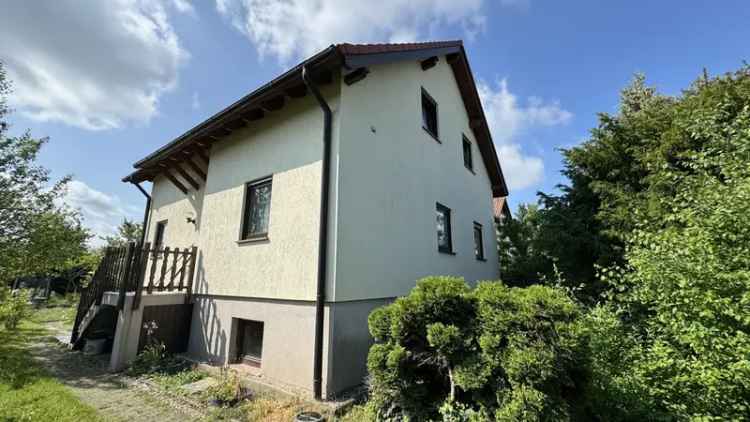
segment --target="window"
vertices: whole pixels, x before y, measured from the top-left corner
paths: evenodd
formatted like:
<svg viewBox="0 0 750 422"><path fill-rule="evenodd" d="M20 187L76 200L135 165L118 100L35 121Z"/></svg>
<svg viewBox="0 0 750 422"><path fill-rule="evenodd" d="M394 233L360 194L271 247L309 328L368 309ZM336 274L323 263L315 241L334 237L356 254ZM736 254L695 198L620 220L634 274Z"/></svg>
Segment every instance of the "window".
<svg viewBox="0 0 750 422"><path fill-rule="evenodd" d="M472 148L471 143L464 135L462 139L463 151L463 158L465 167L469 170L473 172Z"/></svg>
<svg viewBox="0 0 750 422"><path fill-rule="evenodd" d="M439 252L453 254L451 230L451 210L438 202L436 205L436 215L438 248Z"/></svg>
<svg viewBox="0 0 750 422"><path fill-rule="evenodd" d="M242 240L260 239L267 238L270 212L272 182L271 177L248 183L246 189L241 239Z"/></svg>
<svg viewBox="0 0 750 422"><path fill-rule="evenodd" d="M482 234L482 225L474 221L473 234L474 232L474 242L475 256L477 260L485 260L484 254Z"/></svg>
<svg viewBox="0 0 750 422"><path fill-rule="evenodd" d="M262 355L263 343L264 323L259 321L245 320L238 320L237 344L237 362L241 363L245 363L253 366L260 367Z"/></svg>
<svg viewBox="0 0 750 422"><path fill-rule="evenodd" d="M423 128L437 140L438 140L438 131L437 104L427 92L422 88L421 103L422 101L422 118Z"/></svg>
<svg viewBox="0 0 750 422"><path fill-rule="evenodd" d="M153 246L155 250L160 250L163 246L164 236L167 223L167 219L156 223L154 240L154 244Z"/></svg>

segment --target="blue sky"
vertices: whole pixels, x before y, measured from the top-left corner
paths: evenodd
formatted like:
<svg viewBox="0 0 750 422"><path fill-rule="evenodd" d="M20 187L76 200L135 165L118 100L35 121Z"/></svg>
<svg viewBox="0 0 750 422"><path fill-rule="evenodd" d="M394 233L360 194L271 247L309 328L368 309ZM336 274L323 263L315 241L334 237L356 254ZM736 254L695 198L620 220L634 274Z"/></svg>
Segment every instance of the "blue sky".
<svg viewBox="0 0 750 422"><path fill-rule="evenodd" d="M110 233L123 216L140 219L144 200L134 187L120 182L136 161L320 48L336 42L381 42L463 38L511 189L511 206L535 200L537 190L549 192L562 181L559 149L584 141L599 111L615 112L619 90L639 71L663 93L677 94L707 68L711 75L735 69L750 57L750 3L745 1L571 2L531 0L380 0L376 10L345 0L288 0L276 3L257 0L223 0L190 3L186 0L86 2L66 1L17 2L8 4L0 18L0 55L15 83L12 134L29 128L34 135L51 137L40 161L58 177L71 173L75 181L66 201L82 210L88 225L99 234Z"/></svg>

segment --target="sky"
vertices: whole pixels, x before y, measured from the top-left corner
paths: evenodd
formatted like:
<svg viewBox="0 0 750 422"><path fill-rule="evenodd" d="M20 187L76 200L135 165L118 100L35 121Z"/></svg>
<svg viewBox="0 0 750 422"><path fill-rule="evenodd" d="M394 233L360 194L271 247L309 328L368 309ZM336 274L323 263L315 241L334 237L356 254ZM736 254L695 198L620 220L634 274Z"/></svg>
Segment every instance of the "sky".
<svg viewBox="0 0 750 422"><path fill-rule="evenodd" d="M224 0L192 2L188 0L43 0L30 2L6 2L0 15L0 57L13 81L11 135L29 130L35 137L50 137L39 160L55 177L74 176L64 201L82 212L85 223L96 235L112 234L123 217L141 221L145 200L134 186L120 182L136 161L329 44L348 42L396 42L463 39L509 188L511 208L536 200L537 191L553 192L564 180L560 151L585 141L597 121L597 112L616 112L619 91L640 71L662 94L677 95L706 69L710 75L735 70L750 58L750 1L671 1L413 0L379 0L376 7L352 0Z"/></svg>

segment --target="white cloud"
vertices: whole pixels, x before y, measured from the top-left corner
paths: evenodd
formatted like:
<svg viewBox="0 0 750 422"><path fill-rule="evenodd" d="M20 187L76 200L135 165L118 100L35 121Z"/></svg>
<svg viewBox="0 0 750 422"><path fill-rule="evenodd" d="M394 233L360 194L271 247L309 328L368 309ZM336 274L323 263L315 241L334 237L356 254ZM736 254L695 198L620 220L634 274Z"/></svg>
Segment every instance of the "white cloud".
<svg viewBox="0 0 750 422"><path fill-rule="evenodd" d="M189 0L172 0L172 4L177 11L181 13L186 13L195 16L195 12L194 8Z"/></svg>
<svg viewBox="0 0 750 422"><path fill-rule="evenodd" d="M84 4L74 0L49 1L9 2L4 4L0 16L0 60L4 61L14 85L13 104L21 113L35 120L57 122L92 130L117 128L129 123L145 123L157 113L159 98L176 86L179 69L188 57L170 23L170 10L189 12L192 6L183 0L173 2L140 0L92 1Z"/></svg>
<svg viewBox="0 0 750 422"><path fill-rule="evenodd" d="M85 182L74 180L69 183L67 191L61 201L65 204L80 211L83 218L83 224L95 235L90 241L93 246L100 246L102 242L99 236L113 235L117 232L117 228L124 218L139 221L139 214L143 211L139 207L123 203L119 197L98 191L90 187Z"/></svg>
<svg viewBox="0 0 750 422"><path fill-rule="evenodd" d="M198 110L201 106L198 92L194 92L192 98L191 104L191 108L194 110Z"/></svg>
<svg viewBox="0 0 750 422"><path fill-rule="evenodd" d="M237 29L252 41L261 56L273 55L282 63L311 54L333 43L348 42L399 42L423 40L432 37L441 37L437 31L452 30L469 38L482 31L486 22L482 9L484 0L382 0L366 4L349 0L216 0L217 10Z"/></svg>
<svg viewBox="0 0 750 422"><path fill-rule="evenodd" d="M522 189L530 187L540 182L543 178L544 166L542 158L524 154L522 147L516 140L525 130L537 126L554 126L566 124L572 119L573 113L563 109L558 101L545 101L538 97L529 97L525 104L519 104L518 97L509 91L507 79L503 78L495 83L494 87L482 81L478 82L478 89L507 183L510 189Z"/></svg>

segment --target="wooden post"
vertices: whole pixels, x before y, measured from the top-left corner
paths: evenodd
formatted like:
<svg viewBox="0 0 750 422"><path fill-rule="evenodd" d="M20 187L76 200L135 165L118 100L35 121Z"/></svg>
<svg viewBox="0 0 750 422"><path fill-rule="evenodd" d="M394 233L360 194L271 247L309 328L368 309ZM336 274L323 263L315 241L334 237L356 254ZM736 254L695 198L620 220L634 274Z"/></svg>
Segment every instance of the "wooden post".
<svg viewBox="0 0 750 422"><path fill-rule="evenodd" d="M167 269L168 260L170 248L169 247L165 247L163 251L163 256L161 269L161 273L159 285L159 290L163 292L165 285L165 280Z"/></svg>
<svg viewBox="0 0 750 422"><path fill-rule="evenodd" d="M184 283L185 275L188 270L187 260L189 259L190 255L189 250L185 249L181 254L182 259L182 263L180 273L180 280L177 289L178 291L182 291L185 287Z"/></svg>
<svg viewBox="0 0 750 422"><path fill-rule="evenodd" d="M96 305L100 305L102 296L99 293L105 283L108 276L109 271L110 255L111 248L107 247L99 267L96 272L95 277L92 282L90 287L93 293L96 297L95 302ZM100 277L96 277L97 275Z"/></svg>
<svg viewBox="0 0 750 422"><path fill-rule="evenodd" d="M174 287L174 282L176 278L177 263L178 261L179 253L180 249L178 248L174 248L176 249L172 252L173 256L171 271L171 274L168 286L168 291L172 291Z"/></svg>
<svg viewBox="0 0 750 422"><path fill-rule="evenodd" d="M120 277L120 281L118 301L118 310L123 310L124 308L125 300L128 289L128 281L130 276L130 272L133 267L132 265L133 255L135 251L135 242L129 242L125 254L125 261L121 264L122 272L122 276Z"/></svg>
<svg viewBox="0 0 750 422"><path fill-rule="evenodd" d="M147 288L147 294L151 294L153 289L156 266L158 258L158 245L155 245L155 249L151 255L151 260L150 271L149 282Z"/></svg>
<svg viewBox="0 0 750 422"><path fill-rule="evenodd" d="M197 246L192 246L190 257L191 255L190 269L188 275L187 288L185 302L187 304L191 303L192 299L192 292L195 269L197 257Z"/></svg>
<svg viewBox="0 0 750 422"><path fill-rule="evenodd" d="M137 272L135 278L135 289L134 300L132 305L132 309L138 309L140 302L144 286L144 282L146 267L148 260L149 255L150 243L146 243L146 244L142 246L142 249L138 251L138 259Z"/></svg>

